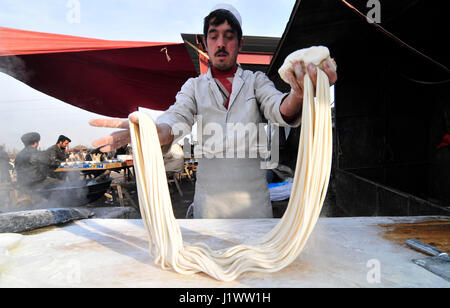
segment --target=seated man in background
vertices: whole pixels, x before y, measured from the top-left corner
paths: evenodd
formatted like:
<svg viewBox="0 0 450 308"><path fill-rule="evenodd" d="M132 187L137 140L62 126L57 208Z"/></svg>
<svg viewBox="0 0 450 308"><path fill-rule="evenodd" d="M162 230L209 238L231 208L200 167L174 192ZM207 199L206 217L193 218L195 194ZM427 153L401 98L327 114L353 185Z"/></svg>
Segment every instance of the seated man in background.
<svg viewBox="0 0 450 308"><path fill-rule="evenodd" d="M54 178L48 177L50 171L58 167L59 165L55 167L55 161L52 161L46 151L40 151L36 148L39 146L40 138L39 133L34 132L23 135L21 138L25 148L16 155L15 162L15 167L17 174L17 181L21 189L22 188L35 190L36 189L43 189L55 187L60 185L61 181Z"/></svg>
<svg viewBox="0 0 450 308"><path fill-rule="evenodd" d="M92 150L86 155L85 160L86 161L101 162L106 160L106 154L102 152L101 153L100 147L97 148Z"/></svg>
<svg viewBox="0 0 450 308"><path fill-rule="evenodd" d="M132 151L131 147L127 144L117 149L114 154L114 158L116 158L120 155L132 155Z"/></svg>

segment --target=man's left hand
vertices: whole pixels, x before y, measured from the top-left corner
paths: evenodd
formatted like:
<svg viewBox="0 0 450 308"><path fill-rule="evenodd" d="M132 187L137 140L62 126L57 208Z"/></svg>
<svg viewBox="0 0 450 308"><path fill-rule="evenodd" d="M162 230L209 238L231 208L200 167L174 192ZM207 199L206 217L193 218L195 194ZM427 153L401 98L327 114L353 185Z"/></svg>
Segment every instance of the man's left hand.
<svg viewBox="0 0 450 308"><path fill-rule="evenodd" d="M294 72L286 73L291 87L291 92L284 100L280 107L280 111L285 121L289 123L301 115L301 110L303 101L304 87L304 80L305 72L306 70L315 88L317 83L317 66L311 63L304 67L304 63L299 62L294 63ZM322 64L322 68L329 80L330 86L335 84L337 80L336 63L332 59L333 64L326 60Z"/></svg>
<svg viewBox="0 0 450 308"><path fill-rule="evenodd" d="M288 73L288 77L289 83L291 87L291 92L294 96L300 100L303 100L304 87L303 80L304 82L305 70L306 70L315 88L316 87L317 81L317 66L311 63L310 63L305 66L300 62L295 62L294 65L294 72ZM322 69L327 76L329 80L330 86L335 84L337 80L336 65L335 61L332 58L333 64L328 61L324 61L322 64Z"/></svg>

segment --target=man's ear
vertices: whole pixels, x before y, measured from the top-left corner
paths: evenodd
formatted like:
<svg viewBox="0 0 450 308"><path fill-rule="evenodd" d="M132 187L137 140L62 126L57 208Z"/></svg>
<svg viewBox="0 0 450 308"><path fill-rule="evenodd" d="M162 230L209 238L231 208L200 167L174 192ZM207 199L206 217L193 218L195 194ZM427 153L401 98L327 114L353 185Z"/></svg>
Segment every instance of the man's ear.
<svg viewBox="0 0 450 308"><path fill-rule="evenodd" d="M203 45L202 46L207 54L208 54L208 58L209 56L209 51L207 43L207 38L203 36L202 37L202 41Z"/></svg>
<svg viewBox="0 0 450 308"><path fill-rule="evenodd" d="M245 39L241 38L239 48L239 52L243 51L242 50L243 44L244 44L244 40Z"/></svg>

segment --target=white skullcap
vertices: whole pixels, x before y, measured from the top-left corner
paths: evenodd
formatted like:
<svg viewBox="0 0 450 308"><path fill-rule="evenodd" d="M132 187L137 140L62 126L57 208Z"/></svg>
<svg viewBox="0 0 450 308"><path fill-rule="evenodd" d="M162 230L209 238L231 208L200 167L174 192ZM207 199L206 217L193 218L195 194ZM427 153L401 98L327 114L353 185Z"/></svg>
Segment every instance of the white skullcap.
<svg viewBox="0 0 450 308"><path fill-rule="evenodd" d="M221 3L214 6L210 13L214 12L213 11L221 9L226 10L230 12L234 15L236 19L239 23L242 29L242 20L240 15L236 8L235 9L232 5L224 3Z"/></svg>

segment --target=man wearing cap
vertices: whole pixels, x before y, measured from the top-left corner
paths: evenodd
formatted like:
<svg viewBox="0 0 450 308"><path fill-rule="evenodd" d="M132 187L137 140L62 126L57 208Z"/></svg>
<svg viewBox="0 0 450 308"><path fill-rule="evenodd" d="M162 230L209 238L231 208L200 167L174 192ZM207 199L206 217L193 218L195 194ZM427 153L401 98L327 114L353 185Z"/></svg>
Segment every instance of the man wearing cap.
<svg viewBox="0 0 450 308"><path fill-rule="evenodd" d="M39 145L40 139L39 133L33 132L23 135L21 138L25 148L16 155L15 162L15 167L17 174L17 181L20 186L27 189L36 189L54 187L60 184L59 180L47 177L49 168L53 165L47 153L37 149Z"/></svg>
<svg viewBox="0 0 450 308"><path fill-rule="evenodd" d="M315 65L306 63L306 68L299 63L294 66L295 72L290 75L291 92L286 94L279 92L265 74L258 72L244 71L237 62L237 57L242 45L242 22L239 12L229 4L218 4L204 20L204 40L210 63L210 68L206 74L188 80L177 95L175 103L157 120L158 137L163 148L189 132L179 132L179 128L185 126L191 128L195 121L202 121L203 128L210 125L225 133L228 139L228 124L257 125L267 120L282 126L298 127L300 123L303 98L303 78L306 70L315 85L317 74ZM203 157L198 160L197 178L194 201L194 218L268 218L273 217L265 170L260 168L260 159L247 156L243 158L221 158L223 154L235 151L233 145L241 146L248 136L236 140L231 146L227 143L224 148L204 147L205 144L214 143L224 136L203 132L202 141ZM128 141L127 131L119 134L98 140L96 144L113 144ZM116 120L93 120L90 125L127 128L128 122ZM337 76L331 65L325 62L324 69L332 85L337 80ZM131 115L128 119L137 123L137 117Z"/></svg>

